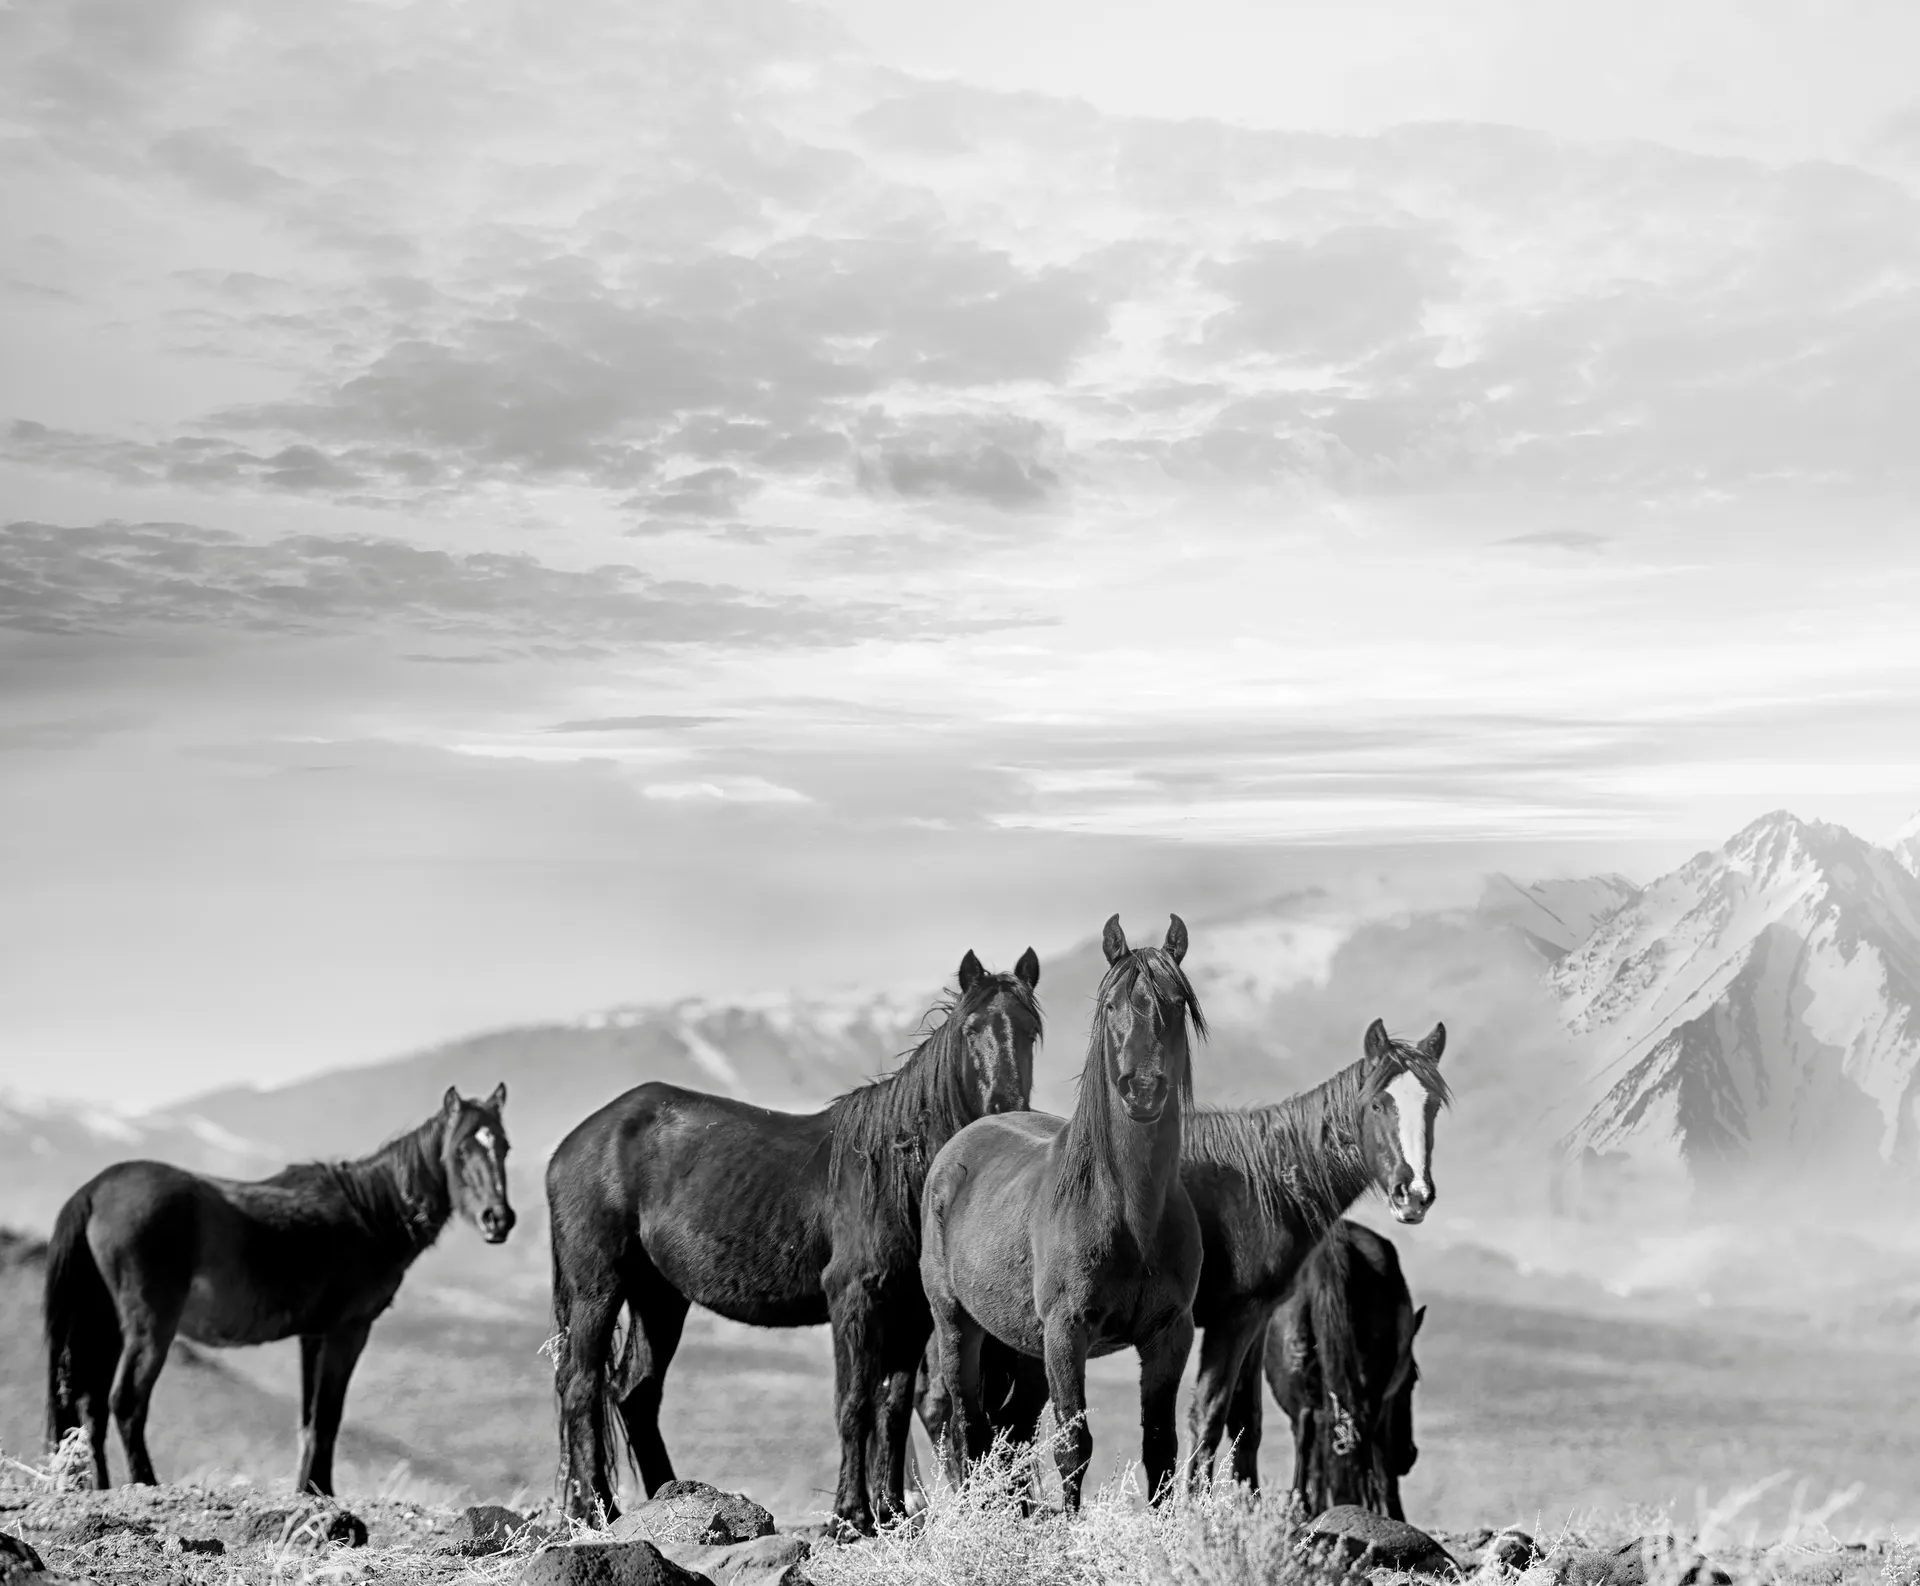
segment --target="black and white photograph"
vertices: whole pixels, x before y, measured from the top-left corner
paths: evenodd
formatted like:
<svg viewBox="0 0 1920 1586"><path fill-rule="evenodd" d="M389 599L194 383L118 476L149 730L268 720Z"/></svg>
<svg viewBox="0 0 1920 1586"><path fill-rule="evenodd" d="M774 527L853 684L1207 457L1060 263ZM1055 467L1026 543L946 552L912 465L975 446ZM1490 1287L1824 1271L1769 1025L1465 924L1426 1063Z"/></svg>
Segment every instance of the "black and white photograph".
<svg viewBox="0 0 1920 1586"><path fill-rule="evenodd" d="M1920 4L1882 0L0 0L0 1584L81 1586L1920 1586Z"/></svg>

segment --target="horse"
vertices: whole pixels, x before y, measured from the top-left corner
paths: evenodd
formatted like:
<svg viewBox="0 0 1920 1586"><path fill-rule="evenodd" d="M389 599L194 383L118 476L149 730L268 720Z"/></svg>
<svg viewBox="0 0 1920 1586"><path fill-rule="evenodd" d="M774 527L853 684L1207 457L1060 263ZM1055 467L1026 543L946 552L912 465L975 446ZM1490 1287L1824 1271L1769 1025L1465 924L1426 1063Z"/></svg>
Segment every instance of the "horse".
<svg viewBox="0 0 1920 1586"><path fill-rule="evenodd" d="M1310 1515L1346 1503L1404 1521L1398 1483L1417 1461L1411 1403L1419 1372L1412 1349L1426 1309L1413 1306L1393 1242L1371 1229L1342 1219L1305 1264L1295 1288L1270 1321L1264 1349L1265 1376L1274 1397L1292 1423L1295 1445L1293 1490Z"/></svg>
<svg viewBox="0 0 1920 1586"><path fill-rule="evenodd" d="M1436 1198L1431 1167L1435 1121L1451 1095L1438 1066L1447 1039L1442 1023L1416 1044L1396 1039L1377 1018L1364 1033L1362 1058L1312 1089L1267 1106L1245 1109L1196 1109L1188 1121L1180 1168L1180 1179L1199 1221L1204 1259L1192 1314L1201 1335L1200 1365L1190 1415L1193 1482L1212 1470L1222 1440L1232 1437L1232 1477L1257 1489L1261 1413L1259 1344L1274 1308L1288 1295L1304 1263L1348 1208L1371 1187L1386 1195L1392 1215L1403 1224L1419 1224ZM1047 1382L1034 1363L989 1337L981 1348L979 1373L984 1401L996 1406L982 1440L999 1430L1018 1442L1032 1440L1047 1397ZM951 1417L952 1384L940 1382L938 1361L929 1354L916 1395L921 1418L936 1446Z"/></svg>
<svg viewBox="0 0 1920 1586"><path fill-rule="evenodd" d="M109 1487L105 1428L109 1411L117 1425L133 1484L156 1484L144 1433L151 1396L176 1335L216 1348L299 1338L301 1447L295 1490L332 1495L334 1449L349 1381L375 1321L390 1306L408 1270L457 1213L474 1223L489 1244L503 1243L516 1222L506 1187L505 1084L479 1103L449 1088L433 1116L360 1160L297 1164L261 1181L211 1178L150 1160L110 1165L73 1194L58 1213L47 1257L42 1308L48 1355L47 1434L52 1447L79 1424L87 1426L95 1487Z"/></svg>
<svg viewBox="0 0 1920 1586"><path fill-rule="evenodd" d="M1130 949L1116 914L1103 929L1107 968L1096 997L1087 1056L1070 1120L1032 1112L981 1120L958 1132L933 1160L923 1195L920 1276L932 1311L940 1371L953 1396L944 1450L954 1480L986 1449L978 1364L984 1338L991 1337L1030 1360L1040 1360L1062 1434L1055 1451L1066 1511L1076 1512L1093 1442L1084 1417L1087 1358L1133 1347L1141 1359L1142 1457L1153 1502L1165 1496L1177 1459L1176 1395L1193 1339L1192 1303L1200 1275L1199 1226L1178 1174L1184 1115L1191 1105L1192 1079L1188 1029L1204 1037L1206 1021L1181 964L1189 943L1185 924L1174 914L1162 948Z"/></svg>
<svg viewBox="0 0 1920 1586"><path fill-rule="evenodd" d="M692 1303L735 1321L767 1327L832 1326L841 1462L833 1512L837 1523L859 1534L905 1512L904 1466L915 1369L933 1325L919 1283L920 1193L929 1160L952 1136L979 1117L1025 1109L1031 1096L1033 1049L1042 1036L1038 958L1029 946L1010 973L988 973L972 950L960 962L956 992L934 1006L940 1021L895 1072L844 1094L818 1113L788 1114L658 1082L635 1087L585 1119L557 1146L547 1167L563 1502L573 1518L607 1524L618 1516L610 1442L616 1420L645 1493L675 1478L658 1420L664 1382ZM613 1348L621 1307L628 1315L624 1343Z"/></svg>

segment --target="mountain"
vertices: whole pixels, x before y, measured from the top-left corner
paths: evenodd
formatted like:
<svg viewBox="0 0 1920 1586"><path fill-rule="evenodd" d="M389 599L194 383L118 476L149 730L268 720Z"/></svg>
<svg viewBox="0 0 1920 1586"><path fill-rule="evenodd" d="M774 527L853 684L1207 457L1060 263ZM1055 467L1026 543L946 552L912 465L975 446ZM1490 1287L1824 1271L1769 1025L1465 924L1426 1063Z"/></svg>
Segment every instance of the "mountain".
<svg viewBox="0 0 1920 1586"><path fill-rule="evenodd" d="M188 1163L218 1175L264 1174L277 1165L272 1148L241 1137L209 1119L191 1116L130 1118L104 1109L65 1105L9 1093L0 1093L0 1215L0 1220L38 1229L50 1227L61 1204L70 1192L109 1164L135 1157Z"/></svg>
<svg viewBox="0 0 1920 1586"><path fill-rule="evenodd" d="M1834 1184L1887 1169L1920 1170L1920 880L1884 850L1836 826L1805 822L1782 810L1756 820L1719 849L1697 855L1613 912L1548 971L1573 1045L1570 1095L1579 1113L1565 1137L1567 1146L1681 1169L1700 1187Z"/></svg>
<svg viewBox="0 0 1920 1586"><path fill-rule="evenodd" d="M1490 877L1477 908L1482 917L1516 930L1548 964L1555 963L1587 939L1598 924L1639 895L1639 887L1619 874L1524 883L1499 874Z"/></svg>
<svg viewBox="0 0 1920 1586"><path fill-rule="evenodd" d="M1920 814L1919 813L1897 832L1889 844L1889 849L1905 869L1916 876L1920 876Z"/></svg>

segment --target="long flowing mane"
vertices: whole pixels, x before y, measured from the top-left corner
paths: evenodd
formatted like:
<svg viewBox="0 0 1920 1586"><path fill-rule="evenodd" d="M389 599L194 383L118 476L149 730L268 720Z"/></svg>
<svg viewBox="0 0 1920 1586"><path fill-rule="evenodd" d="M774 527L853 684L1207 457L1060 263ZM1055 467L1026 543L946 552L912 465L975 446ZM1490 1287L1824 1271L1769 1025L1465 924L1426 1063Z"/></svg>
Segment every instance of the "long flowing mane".
<svg viewBox="0 0 1920 1586"><path fill-rule="evenodd" d="M1189 1159L1218 1163L1237 1172L1253 1188L1258 1212L1272 1223L1283 1223L1292 1212L1315 1238L1325 1235L1347 1208L1369 1188L1372 1172L1361 1151L1357 1126L1361 1111L1403 1073L1410 1073L1444 1106L1451 1105L1451 1092L1435 1061L1413 1044L1392 1036L1381 1060L1362 1058L1311 1089L1266 1106L1246 1109L1197 1109L1188 1120L1185 1153Z"/></svg>
<svg viewBox="0 0 1920 1586"><path fill-rule="evenodd" d="M1062 1168L1056 1190L1057 1197L1084 1202L1092 1196L1098 1177L1116 1161L1117 1143L1112 1091L1103 1068L1106 1039L1114 1007L1131 997L1137 982L1146 981L1163 1036L1168 1033L1168 1021L1188 1021L1196 1035L1206 1036L1207 1024L1192 984L1180 965L1162 947L1131 950L1110 965L1096 993L1086 1058L1078 1083L1076 1105L1064 1135ZM1190 1061L1180 1076L1176 1099L1184 1114L1192 1113L1193 1075Z"/></svg>
<svg viewBox="0 0 1920 1586"><path fill-rule="evenodd" d="M863 1183L883 1214L917 1225L920 1195L928 1166L940 1145L976 1118L976 1103L965 1089L960 1037L969 1016L997 998L1006 998L1010 1017L1021 1032L1039 1041L1043 1019L1035 991L1015 974L983 974L965 993L946 991L923 1016L920 1028L930 1030L896 1070L840 1095L827 1108L831 1121L829 1183L843 1183L842 1174L856 1158L864 1170Z"/></svg>
<svg viewBox="0 0 1920 1586"><path fill-rule="evenodd" d="M427 1121L395 1136L364 1157L343 1161L317 1161L294 1164L261 1182L302 1196L316 1210L332 1200L344 1217L375 1242L417 1252L432 1244L451 1215L451 1197L439 1151L444 1124L440 1112Z"/></svg>

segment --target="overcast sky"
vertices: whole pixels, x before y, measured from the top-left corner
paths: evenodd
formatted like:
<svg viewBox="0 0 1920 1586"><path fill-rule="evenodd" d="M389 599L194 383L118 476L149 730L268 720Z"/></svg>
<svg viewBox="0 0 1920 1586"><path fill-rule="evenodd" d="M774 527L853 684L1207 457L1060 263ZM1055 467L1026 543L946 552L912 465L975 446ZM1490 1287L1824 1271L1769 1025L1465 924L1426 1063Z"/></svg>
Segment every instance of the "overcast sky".
<svg viewBox="0 0 1920 1586"><path fill-rule="evenodd" d="M1888 3L1358 3L750 3L41 0L0 17L0 1084L137 1102L244 1075L267 1080L511 1019L640 997L811 980L932 982L971 944L995 964L1093 932L1109 909L1197 912L1363 859L1405 874L1494 863L1662 862L1782 804L1880 837L1920 806L1920 97L1920 7Z"/></svg>

